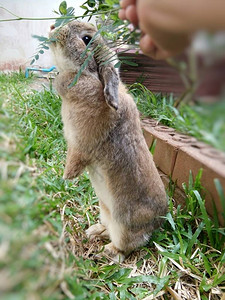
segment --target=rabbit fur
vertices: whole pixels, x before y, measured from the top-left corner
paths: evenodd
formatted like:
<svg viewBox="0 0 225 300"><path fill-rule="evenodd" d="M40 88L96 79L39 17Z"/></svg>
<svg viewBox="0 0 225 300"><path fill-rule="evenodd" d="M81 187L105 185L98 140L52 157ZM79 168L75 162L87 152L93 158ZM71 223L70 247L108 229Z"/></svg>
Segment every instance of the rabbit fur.
<svg viewBox="0 0 225 300"><path fill-rule="evenodd" d="M104 254L116 261L121 261L135 249L147 243L153 231L162 224L162 217L167 213L167 200L164 187L143 136L140 121L139 114L133 99L119 79L119 75L112 63L102 64L107 49L112 56L112 51L107 48L101 36L97 36L92 43L90 48L99 47L98 55L93 55L78 81L75 85L70 86L88 54L82 55L86 48L86 43L82 40L84 36L93 37L97 30L92 24L73 21L59 29L55 29L50 32L50 37L56 36L56 41L51 43L51 47L59 73L56 80L56 88L62 99L62 118L64 126L64 133L68 148L64 175L64 179L72 179L81 174L84 169L88 170L92 184L99 199L100 211L100 223L91 226L86 232L90 240L96 237L111 239L110 243L105 246Z"/></svg>

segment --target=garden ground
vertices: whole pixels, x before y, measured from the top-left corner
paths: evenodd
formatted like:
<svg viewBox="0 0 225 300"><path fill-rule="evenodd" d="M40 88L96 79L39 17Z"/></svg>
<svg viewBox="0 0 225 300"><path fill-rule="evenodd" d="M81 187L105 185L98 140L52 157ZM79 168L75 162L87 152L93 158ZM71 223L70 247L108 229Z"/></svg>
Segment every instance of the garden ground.
<svg viewBox="0 0 225 300"><path fill-rule="evenodd" d="M133 253L124 263L117 265L104 258L97 260L94 255L103 249L104 245L101 241L89 242L86 238L84 229L98 221L98 200L90 184L87 173L72 181L66 181L62 179L66 147L63 135L60 113L61 99L50 89L32 90L35 78L25 79L23 73L10 75L0 74L0 177L0 291L3 299L146 299L221 299L225 288L225 256L224 245L225 237L224 228L220 228L217 218L209 219L204 207L204 198L199 176L194 183L191 176L188 183L184 184L187 201L186 207L174 206L173 193L173 185L168 192L169 211L162 228L154 233L148 245ZM174 111L176 120L178 112ZM165 99L161 102L165 106Z"/></svg>

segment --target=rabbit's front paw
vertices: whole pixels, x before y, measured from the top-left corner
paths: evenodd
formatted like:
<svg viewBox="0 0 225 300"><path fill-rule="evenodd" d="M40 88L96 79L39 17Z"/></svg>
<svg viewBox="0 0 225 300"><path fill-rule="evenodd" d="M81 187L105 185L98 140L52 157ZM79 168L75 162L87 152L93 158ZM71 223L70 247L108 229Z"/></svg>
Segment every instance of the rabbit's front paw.
<svg viewBox="0 0 225 300"><path fill-rule="evenodd" d="M81 172L79 171L81 170L75 170L71 168L66 167L64 172L63 177L64 180L69 179L73 179L79 176Z"/></svg>
<svg viewBox="0 0 225 300"><path fill-rule="evenodd" d="M83 156L80 152L73 148L69 146L68 147L68 151L66 160L66 164L64 172L63 179L72 179L80 175L86 166L87 166L88 162Z"/></svg>
<svg viewBox="0 0 225 300"><path fill-rule="evenodd" d="M86 234L89 239L92 240L97 237L98 237L103 240L108 239L109 239L109 234L105 226L101 224L96 224L91 226L86 230Z"/></svg>
<svg viewBox="0 0 225 300"><path fill-rule="evenodd" d="M122 263L125 259L125 255L120 250L116 248L112 242L108 244L105 247L103 253L102 251L102 256L104 256L108 257L116 263Z"/></svg>

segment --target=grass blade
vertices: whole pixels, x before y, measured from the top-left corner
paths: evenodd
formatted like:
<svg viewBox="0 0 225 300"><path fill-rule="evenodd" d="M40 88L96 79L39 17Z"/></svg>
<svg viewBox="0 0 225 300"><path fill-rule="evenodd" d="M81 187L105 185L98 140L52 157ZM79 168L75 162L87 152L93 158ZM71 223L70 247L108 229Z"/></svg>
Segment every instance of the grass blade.
<svg viewBox="0 0 225 300"><path fill-rule="evenodd" d="M200 193L196 190L193 191L193 192L195 195L199 204L202 215L202 218L206 226L206 230L208 234L211 245L212 246L214 246L214 238L213 240L211 221L207 213L205 206L205 204L202 199Z"/></svg>
<svg viewBox="0 0 225 300"><path fill-rule="evenodd" d="M225 192L224 194L223 188L219 180L220 179L215 178L214 181L216 188L217 191L219 195L221 202L223 210L222 215L224 219L224 224L225 222Z"/></svg>
<svg viewBox="0 0 225 300"><path fill-rule="evenodd" d="M205 225L204 222L201 222L200 224L193 235L190 241L189 242L188 246L187 253L191 254L192 250L193 247L196 242L197 244L197 239L198 237Z"/></svg>

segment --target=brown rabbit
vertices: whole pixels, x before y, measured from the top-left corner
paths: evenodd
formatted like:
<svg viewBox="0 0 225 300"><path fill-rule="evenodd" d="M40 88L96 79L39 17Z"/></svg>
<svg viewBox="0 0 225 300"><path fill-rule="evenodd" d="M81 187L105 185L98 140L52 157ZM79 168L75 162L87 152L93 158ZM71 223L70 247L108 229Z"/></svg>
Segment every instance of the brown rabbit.
<svg viewBox="0 0 225 300"><path fill-rule="evenodd" d="M167 213L167 200L164 187L143 136L138 111L133 100L120 80L119 76L112 63L102 64L103 60L107 58L107 50L112 56L112 51L108 49L101 37L96 35L96 28L91 24L73 21L58 29L50 31L50 37L56 37L56 41L51 43L51 47L59 73L55 87L62 98L62 117L64 125L64 132L68 147L64 178L71 179L81 174L83 170L87 168L93 186L99 199L101 223L91 226L86 232L89 238L99 237L108 238L112 241L105 246L104 253L116 261L123 261L125 257L135 249L147 243L154 229L158 228L162 222L162 217ZM91 50L98 48L75 85L70 86L89 53L83 54L87 45L95 34L95 38L89 45Z"/></svg>

